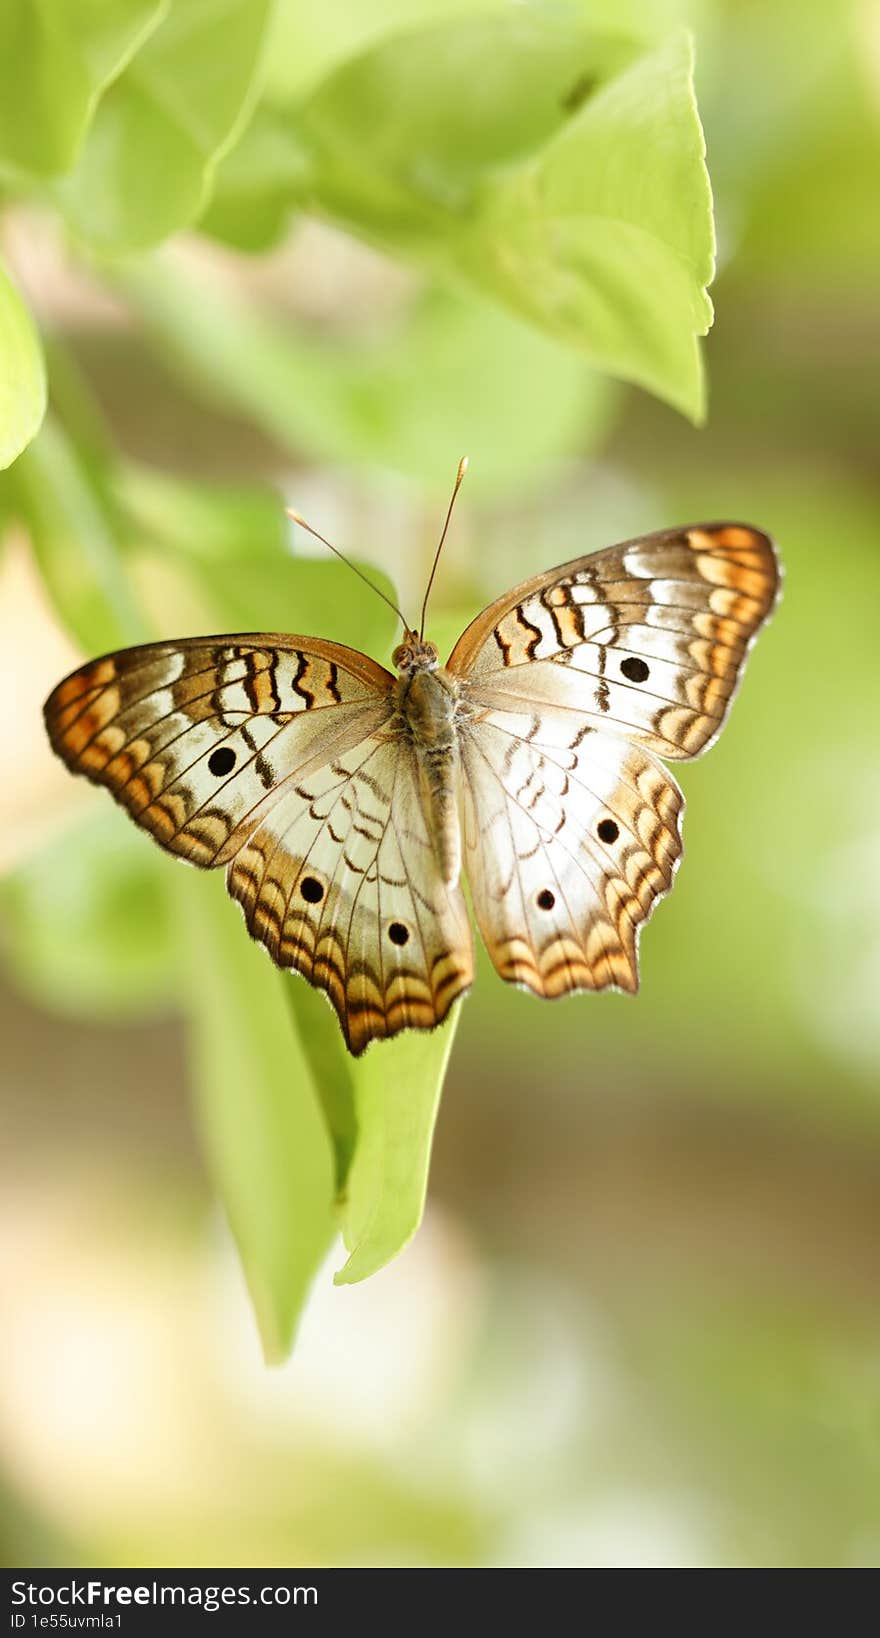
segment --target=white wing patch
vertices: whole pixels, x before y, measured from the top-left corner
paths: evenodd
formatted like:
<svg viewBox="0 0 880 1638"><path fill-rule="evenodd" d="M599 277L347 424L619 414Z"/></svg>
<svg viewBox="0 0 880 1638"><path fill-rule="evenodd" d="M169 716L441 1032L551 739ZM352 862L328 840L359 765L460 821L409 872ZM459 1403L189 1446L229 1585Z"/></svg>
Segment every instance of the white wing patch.
<svg viewBox="0 0 880 1638"><path fill-rule="evenodd" d="M669 889L681 850L680 823L683 801L677 786L650 755L613 736L572 724L569 714L540 707L530 714L491 710L461 736L464 788L464 856L481 933L500 975L549 997L574 989L637 988L637 932L659 897Z"/></svg>

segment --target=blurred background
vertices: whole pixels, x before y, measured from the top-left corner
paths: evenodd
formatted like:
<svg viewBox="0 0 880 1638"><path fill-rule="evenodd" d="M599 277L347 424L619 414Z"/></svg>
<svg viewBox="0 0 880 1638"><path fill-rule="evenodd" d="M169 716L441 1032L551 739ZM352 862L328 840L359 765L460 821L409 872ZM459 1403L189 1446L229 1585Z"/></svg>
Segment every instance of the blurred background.
<svg viewBox="0 0 880 1638"><path fill-rule="evenodd" d="M876 1566L880 1563L880 900L876 673L880 516L877 476L880 10L874 2L631 3L632 25L691 22L719 235L706 426L592 370L570 348L340 230L282 210L284 163L267 138L264 193L236 193L235 148L205 223L156 252L104 266L78 248L46 198L8 197L2 247L46 338L54 414L0 496L0 665L7 775L0 785L3 1093L0 1439L3 1558L13 1564ZM501 984L485 959L463 1012L439 1112L425 1222L409 1250L363 1285L333 1288L336 1248L314 1285L290 1362L267 1369L231 1239L212 1187L193 1086L184 968L200 954L181 932L179 872L108 801L52 760L39 719L44 694L83 655L141 635L296 623L280 560L289 554L284 501L416 601L460 454L472 459L437 587L434 630L446 641L489 599L528 573L638 532L705 517L744 518L774 534L786 569L784 601L756 649L726 732L707 758L679 771L688 806L682 873L642 940L642 992L542 1004ZM325 635L377 647L359 596L324 563L309 594ZM301 35L290 4L276 18L262 108L281 105Z"/></svg>

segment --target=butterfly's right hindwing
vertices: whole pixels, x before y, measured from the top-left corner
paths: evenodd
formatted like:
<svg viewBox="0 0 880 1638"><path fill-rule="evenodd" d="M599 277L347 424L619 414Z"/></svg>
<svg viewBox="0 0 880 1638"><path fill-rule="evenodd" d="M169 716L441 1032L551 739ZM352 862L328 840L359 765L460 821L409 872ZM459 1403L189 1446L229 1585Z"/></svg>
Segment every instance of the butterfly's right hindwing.
<svg viewBox="0 0 880 1638"><path fill-rule="evenodd" d="M466 862L478 923L500 975L549 997L584 988L637 988L637 932L660 896L668 891L681 850L682 794L656 758L690 759L711 743L723 724L751 643L776 600L779 568L770 538L745 524L699 524L636 539L563 565L507 593L477 617L453 649L448 669L459 681L466 712L462 730Z"/></svg>
<svg viewBox="0 0 880 1638"><path fill-rule="evenodd" d="M464 784L464 860L481 934L500 976L550 998L579 989L637 989L637 932L660 897L669 890L682 848L680 824L684 801L676 784L651 755L617 737L574 724L571 714L541 707L528 714L516 710L487 712L461 737Z"/></svg>

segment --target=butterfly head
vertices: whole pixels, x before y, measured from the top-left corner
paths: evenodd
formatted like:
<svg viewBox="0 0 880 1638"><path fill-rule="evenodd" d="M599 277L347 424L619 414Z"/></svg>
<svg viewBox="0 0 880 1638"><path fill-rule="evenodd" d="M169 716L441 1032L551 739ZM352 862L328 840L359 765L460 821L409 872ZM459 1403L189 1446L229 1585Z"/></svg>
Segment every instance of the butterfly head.
<svg viewBox="0 0 880 1638"><path fill-rule="evenodd" d="M420 637L413 631L407 630L404 641L395 648L392 655L392 663L400 673L405 675L423 671L433 671L439 667L439 653L435 644Z"/></svg>

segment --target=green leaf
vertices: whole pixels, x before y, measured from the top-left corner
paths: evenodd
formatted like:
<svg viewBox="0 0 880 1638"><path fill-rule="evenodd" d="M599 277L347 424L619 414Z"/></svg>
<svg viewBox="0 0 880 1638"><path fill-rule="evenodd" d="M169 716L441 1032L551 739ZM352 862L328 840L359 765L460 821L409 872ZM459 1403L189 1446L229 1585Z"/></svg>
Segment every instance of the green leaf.
<svg viewBox="0 0 880 1638"><path fill-rule="evenodd" d="M124 548L119 519L101 467L81 453L51 416L35 441L17 463L14 474L15 491L45 586L60 620L86 653L99 654L148 636L127 579L122 559Z"/></svg>
<svg viewBox="0 0 880 1638"><path fill-rule="evenodd" d="M298 1033L308 1057L334 1153L335 1169L335 1189L337 1201L343 1196L356 1147L358 1134L355 1091L358 1066L345 1047L337 1017L325 998L299 977L291 976L285 987L285 992Z"/></svg>
<svg viewBox="0 0 880 1638"><path fill-rule="evenodd" d="M355 1116L358 1136L343 1203L342 1233L350 1257L334 1277L337 1284L355 1283L378 1271L403 1249L419 1227L424 1207L433 1133L446 1069L456 1030L459 1008L455 1007L443 1026L429 1034L409 1032L386 1043L374 1043L353 1068Z"/></svg>
<svg viewBox="0 0 880 1638"><path fill-rule="evenodd" d="M169 907L167 863L147 837L126 823L107 805L42 848L0 884L4 956L18 985L41 1004L63 1012L133 1017L154 1011L172 998L175 969L173 922Z"/></svg>
<svg viewBox="0 0 880 1638"><path fill-rule="evenodd" d="M177 897L188 955L185 984L191 1014L196 1102L206 1153L238 1244L268 1359L284 1358L311 1278L333 1235L333 1197L341 1194L350 1259L340 1278L357 1280L389 1261L416 1231L424 1204L431 1137L455 1024L374 1047L362 1061L351 1060L327 1002L294 977L275 977L264 952L247 940L240 919L221 893L221 882L175 871L173 883L165 863L162 874ZM260 628L270 608L281 627L325 631L387 654L394 626L393 613L371 598L342 564L295 557L279 527L280 504L266 491L240 485L225 495L131 466L115 477L93 448L86 459L50 422L22 487L42 563L68 621L82 632L116 618L111 594L127 584L118 541L106 519L116 505L125 520L124 534L153 533L176 568L187 567L216 609L219 629ZM53 504L78 523L71 539L59 522ZM29 922L45 933L52 920L44 913ZM128 840L128 832L112 814L109 819ZM94 562L83 554L98 544ZM76 880L91 885L86 868Z"/></svg>
<svg viewBox="0 0 880 1638"><path fill-rule="evenodd" d="M704 410L697 337L708 330L712 312L705 290L714 270L711 199L693 87L691 39L683 30L638 57L633 41L589 29L576 12L518 9L465 23L457 22L393 38L342 67L292 118L312 158L314 208L391 250L413 257L448 278L461 280L511 307L609 373L645 386L697 420ZM461 96L480 63L480 96Z"/></svg>
<svg viewBox="0 0 880 1638"><path fill-rule="evenodd" d="M5 271L0 264L0 418L0 470L8 467L35 436L44 416L46 404L46 382L44 361L37 333L27 309Z"/></svg>
<svg viewBox="0 0 880 1638"><path fill-rule="evenodd" d="M186 953L184 984L191 1021L196 1108L206 1154L239 1248L268 1360L284 1358L311 1280L333 1237L333 1198L341 1193L352 1256L342 1278L357 1280L389 1260L414 1233L423 1210L431 1137L454 1026L374 1047L363 1062L350 1059L326 1000L289 975L276 976L264 952L249 941L219 882L193 873L173 872L155 857L178 911ZM394 625L392 612L368 597L344 565L294 557L279 523L281 506L267 491L240 485L226 495L132 466L115 475L93 439L82 452L49 422L19 488L47 582L66 619L88 647L109 645L110 633L138 617L130 606L120 539L150 531L173 563L195 575L226 629L265 625L269 607L280 625L325 631L387 653ZM65 989L80 1004L96 994L118 1005L137 983L145 956L161 955L146 971L168 984L167 921L156 917L152 874L118 925L106 909L125 901L111 859L118 846L146 844L111 814L105 829L89 830L64 893L42 861L10 889L8 902L19 968L36 987ZM104 966L84 960L73 984L55 956L60 949L46 894L60 902L87 956L91 939L119 970L114 991ZM104 846L110 861L103 894L95 891L93 868ZM406 1085L406 1097L381 1091L385 1075ZM132 926L135 936L122 954L114 933ZM155 948L141 938L140 921L155 935Z"/></svg>
<svg viewBox="0 0 880 1638"><path fill-rule="evenodd" d="M321 208L399 246L443 250L437 241L466 224L475 206L475 186L500 169L526 159L548 142L570 119L573 99L592 94L633 59L638 48L631 40L591 29L575 9L519 6L484 17L453 20L396 35L346 63L321 85L298 113L295 125L312 155L315 198Z"/></svg>
<svg viewBox="0 0 880 1638"><path fill-rule="evenodd" d="M275 1237L283 1172L279 1151L288 1140L283 1134L274 1145L280 1066L289 1058L298 1088L308 1080L309 1110L322 1109L332 1192L343 1193L346 1241L354 1253L344 1279L361 1279L392 1258L415 1232L422 1214L433 1126L454 1031L453 1021L431 1035L414 1032L389 1043L374 1044L360 1061L348 1056L337 1021L325 1000L296 976L283 975L276 991L266 955L249 946L238 916L210 901L216 928L203 938L205 974L195 991L202 996L199 1031L202 1122L216 1177L239 1243L269 1356L278 1357L289 1341L294 1315L313 1266L308 1257L326 1249L323 1231L310 1236L311 1215L295 1232L306 1241L305 1261L287 1266ZM378 599L371 599L343 564L291 557L267 541L249 558L238 541L229 557L201 547L189 561L216 610L220 629L258 629L266 624L268 608L282 628L327 633L387 657L395 619ZM162 533L168 539L175 494L182 502L182 515L192 521L194 500L206 519L210 502L201 492L139 471L124 488L163 521ZM247 1011L256 986L265 991L253 1024L261 1039L249 1079L241 1074L242 1039L248 1039ZM227 1011L233 1040L225 1042L226 1021L218 1026L215 1052L205 1046L212 1006ZM256 1137L236 1140L237 1123L256 1098ZM212 972L219 952L222 976ZM312 1192L307 1210L316 1209ZM378 584L388 584L371 569Z"/></svg>
<svg viewBox="0 0 880 1638"><path fill-rule="evenodd" d="M267 1362L279 1363L290 1350L301 1305L335 1234L333 1159L307 1060L291 1023L283 988L290 980L275 973L264 951L248 940L240 916L224 894L222 880L189 870L178 884L178 901L187 954L185 981L191 1009L191 1052L196 1111L205 1150L237 1244L254 1306Z"/></svg>
<svg viewBox="0 0 880 1638"><path fill-rule="evenodd" d="M320 339L288 323L283 327L252 308L235 305L212 290L169 274L160 262L146 272L128 267L116 279L138 308L168 366L201 393L244 414L292 453L343 462L378 463L419 478L446 482L464 450L471 456L471 485L488 489L524 485L538 477L554 459L599 441L614 405L608 386L575 355L490 303L443 291L428 291L386 328L358 338L357 349L347 340Z"/></svg>
<svg viewBox="0 0 880 1638"><path fill-rule="evenodd" d="M689 35L681 32L598 93L534 162L490 190L485 211L461 252L472 276L492 288L535 321L582 351L608 372L645 386L697 421L704 415L703 380L697 338L709 329L713 312L705 288L713 276L714 252L711 200L702 136L692 89L692 53Z"/></svg>
<svg viewBox="0 0 880 1638"><path fill-rule="evenodd" d="M252 109L270 0L177 0L168 16L101 100L74 175L57 186L58 197L74 229L96 248L107 250L143 249L155 244L193 220L205 204L216 160L234 141Z"/></svg>
<svg viewBox="0 0 880 1638"><path fill-rule="evenodd" d="M102 90L119 73L167 12L169 0L66 0L53 4L40 0L4 0L0 12L0 164L46 178L71 169Z"/></svg>
<svg viewBox="0 0 880 1638"><path fill-rule="evenodd" d="M324 78L341 63L400 28L433 23L444 17L465 17L469 13L488 10L492 0L324 0L320 6L305 6L302 0L277 0L266 64L266 95L273 104L287 104Z"/></svg>
<svg viewBox="0 0 880 1638"><path fill-rule="evenodd" d="M254 253L270 248L282 238L298 198L303 194L310 174L308 157L288 121L267 107L258 107L240 139L218 164L208 205L199 220L199 230L239 249Z"/></svg>

